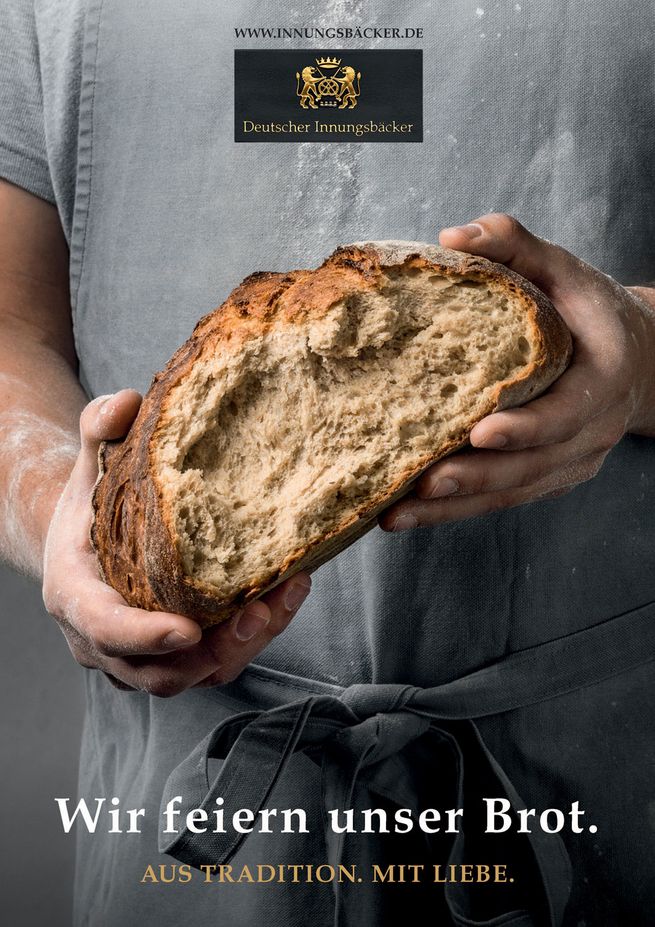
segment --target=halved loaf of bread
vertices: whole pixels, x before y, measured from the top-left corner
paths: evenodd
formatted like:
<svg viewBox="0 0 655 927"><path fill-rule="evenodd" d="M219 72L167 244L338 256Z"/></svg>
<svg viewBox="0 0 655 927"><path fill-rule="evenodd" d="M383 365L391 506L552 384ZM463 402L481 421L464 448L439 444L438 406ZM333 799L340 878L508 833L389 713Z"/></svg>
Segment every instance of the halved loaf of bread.
<svg viewBox="0 0 655 927"><path fill-rule="evenodd" d="M549 300L530 283L504 267L481 258L420 243L370 242L339 248L318 270L252 274L218 308L199 322L189 340L154 379L127 439L102 445L91 535L103 577L133 605L182 613L206 625L218 623L295 571L315 568L370 529L379 511L406 492L425 467L465 444L473 424L495 410L522 403L544 390L566 368L571 352L570 334Z"/></svg>

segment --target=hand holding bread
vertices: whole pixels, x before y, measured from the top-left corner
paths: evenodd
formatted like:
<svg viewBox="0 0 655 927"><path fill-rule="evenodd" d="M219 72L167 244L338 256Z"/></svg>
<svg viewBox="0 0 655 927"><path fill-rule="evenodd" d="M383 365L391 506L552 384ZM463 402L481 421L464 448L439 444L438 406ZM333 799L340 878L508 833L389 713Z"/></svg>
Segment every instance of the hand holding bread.
<svg viewBox="0 0 655 927"><path fill-rule="evenodd" d="M464 227L442 230L440 243L501 262L536 285L550 298L573 335L575 349L571 365L543 396L513 410L500 411L483 419L471 430L469 450L435 464L422 475L413 494L387 510L379 521L385 530L401 530L459 520L545 498L560 496L596 475L609 451L627 432L655 436L655 315L652 289L624 287L564 249L534 236L509 215L489 214Z"/></svg>
<svg viewBox="0 0 655 927"><path fill-rule="evenodd" d="M549 300L533 285L502 265L424 243L364 242L340 248L317 269L253 274L237 287L222 306L201 320L188 340L155 378L126 440L105 442L100 451L101 475L94 492L93 540L104 578L133 606L188 615L205 626L220 623L295 572L312 570L371 529L379 512L406 494L427 466L466 444L472 427L492 411L525 402L548 387L564 371L572 352L569 332Z"/></svg>
<svg viewBox="0 0 655 927"><path fill-rule="evenodd" d="M386 530L463 518L563 492L595 473L609 450L626 431L655 436L655 387L650 358L655 355L655 314L647 301L649 290L626 289L562 249L534 237L508 215L488 215L465 227L442 232L441 243L505 263L511 270L534 282L546 295L542 310L550 297L573 334L576 351L570 367L543 395L516 408L481 415L461 433L469 436L471 446L438 462L402 474L391 493L403 496L396 501L383 496L352 522L366 531L377 516ZM101 581L88 534L92 516L90 499L97 474L96 453L103 442L116 449L131 445L123 440L139 409L140 397L130 390L91 402L81 418L82 452L52 522L48 539L44 588L45 605L58 617L78 662L103 669L117 685L169 696L194 685L216 685L235 677L274 635L285 628L309 590L309 577L303 569L265 594L257 587L232 620L201 632L206 615L188 616L160 607L138 608L122 574L124 596ZM545 335L550 348L531 372L524 356L510 354L523 401L562 371L569 357L566 330L550 307L545 309L555 327ZM384 342L385 325L362 327L358 326L322 325L311 334L315 352L335 350L358 361L362 337ZM353 538L353 532L337 531L336 536L299 564L310 568ZM452 439L426 452L438 458L463 442ZM124 505L105 508L108 526L123 518ZM404 248L387 244L389 260L398 261ZM400 418L398 432L411 435L411 420ZM112 553L107 545L100 558L106 572ZM233 308L247 317L247 301L239 304L237 295ZM425 276L419 261L408 268L420 279ZM533 299L529 284L520 283L522 295ZM103 485L104 475L95 489L96 531L98 514L98 487ZM452 375L443 398L453 397ZM254 286L271 286L260 274Z"/></svg>
<svg viewBox="0 0 655 927"><path fill-rule="evenodd" d="M57 619L77 662L86 667L102 670L117 688L141 690L160 697L175 695L191 686L205 686L229 683L288 624L309 591L310 578L302 573L247 607L227 623L203 633L194 619L162 610L147 611L130 606L119 593L99 578L95 553L90 545L89 530L92 514L90 500L97 473L98 448L102 440L123 438L140 407L141 397L133 390L124 390L114 395L100 397L86 406L80 419L81 451L50 523L44 560L43 595L47 610Z"/></svg>

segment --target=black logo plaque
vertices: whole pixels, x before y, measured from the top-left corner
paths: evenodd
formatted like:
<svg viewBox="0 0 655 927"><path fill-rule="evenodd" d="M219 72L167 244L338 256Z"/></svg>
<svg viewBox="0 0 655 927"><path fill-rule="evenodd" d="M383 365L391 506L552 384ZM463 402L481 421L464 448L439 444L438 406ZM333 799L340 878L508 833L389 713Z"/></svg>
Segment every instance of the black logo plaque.
<svg viewBox="0 0 655 927"><path fill-rule="evenodd" d="M235 50L235 142L421 142L423 138L423 81L422 50L337 50L302 49L298 50Z"/></svg>

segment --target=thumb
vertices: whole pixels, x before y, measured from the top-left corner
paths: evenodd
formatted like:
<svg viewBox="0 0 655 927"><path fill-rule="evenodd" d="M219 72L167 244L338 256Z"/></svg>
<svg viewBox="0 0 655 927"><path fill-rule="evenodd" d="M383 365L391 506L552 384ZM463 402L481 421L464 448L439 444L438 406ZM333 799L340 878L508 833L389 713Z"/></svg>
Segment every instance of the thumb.
<svg viewBox="0 0 655 927"><path fill-rule="evenodd" d="M107 396L100 396L88 404L83 410L80 417L81 450L75 467L76 475L88 488L92 487L98 475L98 451L102 441L119 439L125 436L138 412L142 397L136 390L126 389Z"/></svg>
<svg viewBox="0 0 655 927"><path fill-rule="evenodd" d="M443 246L482 256L503 264L534 283L551 297L555 296L555 290L564 288L579 273L581 262L564 249L532 234L514 217L501 213L489 213L464 226L442 229L438 242Z"/></svg>

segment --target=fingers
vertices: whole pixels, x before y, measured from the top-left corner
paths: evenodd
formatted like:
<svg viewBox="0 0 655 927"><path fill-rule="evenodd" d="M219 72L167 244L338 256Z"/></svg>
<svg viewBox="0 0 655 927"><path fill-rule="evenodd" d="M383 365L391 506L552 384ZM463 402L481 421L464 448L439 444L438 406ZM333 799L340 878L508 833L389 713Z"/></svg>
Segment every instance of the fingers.
<svg viewBox="0 0 655 927"><path fill-rule="evenodd" d="M386 531L398 531L441 524L483 515L542 499L557 496L594 477L599 471L607 452L591 454L553 472L542 479L523 487L513 487L489 492L446 496L440 499L424 500L410 497L398 503L380 517L380 526Z"/></svg>
<svg viewBox="0 0 655 927"><path fill-rule="evenodd" d="M126 389L112 395L99 397L87 405L82 412L80 420L81 451L74 469L74 475L79 484L90 489L94 484L98 474L98 449L102 441L120 438L126 434L140 407L141 395L134 390Z"/></svg>
<svg viewBox="0 0 655 927"><path fill-rule="evenodd" d="M127 432L139 409L141 402L141 395L134 390L126 389L112 395L98 397L85 407L80 417L81 448L67 484L62 493L52 521L51 530L57 525L57 534L65 534L69 545L82 552L90 550L89 531L92 515L90 501L92 491L98 476L98 451L102 441L118 438ZM46 544L46 559L49 560L53 544Z"/></svg>
<svg viewBox="0 0 655 927"><path fill-rule="evenodd" d="M311 579L308 573L298 573L290 579L276 587L261 599L251 603L229 623L207 632L209 646L217 661L209 678L204 679L205 684L221 684L236 678L243 670L273 639L284 631L310 592Z"/></svg>
<svg viewBox="0 0 655 927"><path fill-rule="evenodd" d="M83 411L80 420L81 439L86 443L98 445L101 441L120 438L125 435L137 413L141 403L141 396L136 390L124 389L116 393L99 397L88 404Z"/></svg>
<svg viewBox="0 0 655 927"><path fill-rule="evenodd" d="M137 691L135 688L124 683L120 680L109 673L104 671L105 676L114 688L118 689L121 691L130 691L132 692Z"/></svg>
<svg viewBox="0 0 655 927"><path fill-rule="evenodd" d="M67 586L65 592L53 589L51 582L43 596L48 611L74 630L77 635L87 641L91 652L103 656L115 656L160 654L190 647L200 641L202 633L198 624L189 618L172 613L148 611L128 606L120 594L99 579L90 558L88 563L83 560L78 566L77 575L73 584Z"/></svg>
<svg viewBox="0 0 655 927"><path fill-rule="evenodd" d="M96 652L104 656L149 655L161 654L188 648L199 642L202 635L200 625L188 618L172 613L145 610L128 606L119 594L99 580L85 583L83 606L77 610L79 614L71 614L69 619L92 646Z"/></svg>
<svg viewBox="0 0 655 927"><path fill-rule="evenodd" d="M266 604L271 614L271 620L266 632L275 637L284 630L311 590L311 576L305 572L300 572L277 586L263 597L260 601Z"/></svg>
<svg viewBox="0 0 655 927"><path fill-rule="evenodd" d="M471 432L470 441L474 447L490 449L516 450L565 442L579 434L591 420L606 411L617 398L601 387L584 364L575 364L540 397L521 407L494 413L476 424ZM598 385L589 389L595 379Z"/></svg>
<svg viewBox="0 0 655 927"><path fill-rule="evenodd" d="M443 246L482 256L505 265L533 282L549 294L578 271L582 265L580 261L564 249L535 236L513 217L502 213L492 213L483 216L464 226L446 228L439 234L439 242Z"/></svg>
<svg viewBox="0 0 655 927"><path fill-rule="evenodd" d="M528 449L512 453L486 450L474 450L458 454L437 463L422 475L416 485L416 496L421 499L438 499L446 496L480 494L530 486L546 478L551 474L592 455L605 455L616 442L616 433L621 428L611 420L600 419L589 424L583 434L566 443Z"/></svg>
<svg viewBox="0 0 655 927"><path fill-rule="evenodd" d="M158 697L172 697L194 686L223 685L235 679L252 660L279 634L286 628L309 592L311 581L308 574L303 573L282 584L262 599L248 604L242 612L229 621L205 631L201 638L175 650L162 634L172 623L175 630L179 630L178 620L190 621L179 616L119 607L109 634L102 616L71 616L70 622L73 632L81 639L70 645L78 662L101 669L125 687L147 692ZM139 631L142 620L146 630ZM130 636L136 627L136 636Z"/></svg>
<svg viewBox="0 0 655 927"><path fill-rule="evenodd" d="M392 506L380 516L379 522L384 531L399 531L421 526L468 518L542 498L547 494L556 495L596 475L610 450L621 438L625 429L625 413L618 407L593 419L572 439L566 442L511 451L478 450L474 448L451 456L429 468L417 481L414 493Z"/></svg>

